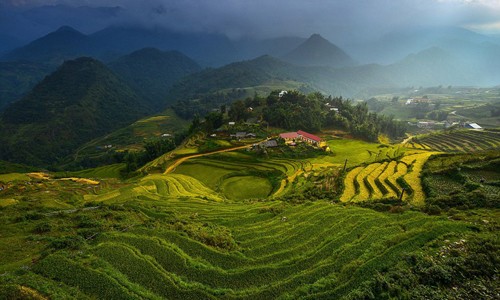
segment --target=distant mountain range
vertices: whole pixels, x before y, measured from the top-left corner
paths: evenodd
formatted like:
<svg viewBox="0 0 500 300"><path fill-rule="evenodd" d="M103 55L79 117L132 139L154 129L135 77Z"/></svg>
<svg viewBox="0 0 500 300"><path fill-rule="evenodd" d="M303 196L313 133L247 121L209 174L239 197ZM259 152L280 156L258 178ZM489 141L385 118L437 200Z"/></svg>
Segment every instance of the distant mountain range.
<svg viewBox="0 0 500 300"><path fill-rule="evenodd" d="M91 58L81 58L66 62L53 73L41 81L29 94L7 107L1 116L0 123L0 160L6 160L40 166L47 166L60 160L71 153L80 145L92 139L124 126L149 113L140 97L102 63Z"/></svg>
<svg viewBox="0 0 500 300"><path fill-rule="evenodd" d="M109 27L89 35L84 34L71 27L64 26L19 48L13 50L3 56L1 60L8 61L23 60L37 62L51 63L57 65L68 59L73 59L82 55L91 56L104 61L112 61L125 54L147 47L153 47L164 50L177 50L208 66L225 64L234 60L236 56L236 49L226 36L214 34L178 33L158 28L154 29L119 27Z"/></svg>

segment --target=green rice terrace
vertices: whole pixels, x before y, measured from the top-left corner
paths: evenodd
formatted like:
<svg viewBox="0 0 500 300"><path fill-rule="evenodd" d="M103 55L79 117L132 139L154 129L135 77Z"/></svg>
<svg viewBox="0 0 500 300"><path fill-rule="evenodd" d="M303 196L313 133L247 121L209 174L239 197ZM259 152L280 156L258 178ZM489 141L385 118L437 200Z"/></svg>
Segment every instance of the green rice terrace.
<svg viewBox="0 0 500 300"><path fill-rule="evenodd" d="M454 130L450 132L442 132L413 137L405 145L410 148L431 150L445 152L467 152L482 151L500 149L500 131L494 130L486 130L482 131L472 130Z"/></svg>
<svg viewBox="0 0 500 300"><path fill-rule="evenodd" d="M498 276L499 250L498 236L499 202L498 166L500 155L498 151L478 151L495 148L496 132L473 133L456 131L436 138L419 137L404 145L386 145L324 135L331 152L294 148L283 145L259 154L251 150L251 145L219 143L219 148L203 152L188 143L145 166L142 173L132 178L122 179L119 171L125 165L117 164L75 172L53 173L36 172L0 174L0 299L387 299L391 298L408 299L493 299L499 296ZM445 153L453 148L467 150L474 145L477 152L466 154ZM458 134L469 139L462 144L449 142Z"/></svg>

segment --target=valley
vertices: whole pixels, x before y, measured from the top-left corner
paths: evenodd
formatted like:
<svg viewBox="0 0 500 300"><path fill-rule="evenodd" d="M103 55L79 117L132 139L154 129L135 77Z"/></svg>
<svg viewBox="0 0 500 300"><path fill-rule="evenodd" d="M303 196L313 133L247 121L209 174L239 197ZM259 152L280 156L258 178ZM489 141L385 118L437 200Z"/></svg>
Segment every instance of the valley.
<svg viewBox="0 0 500 300"><path fill-rule="evenodd" d="M446 24L460 18L439 7L469 9L477 14L487 6L490 23L479 24L488 29L498 25L493 15L500 7L487 1L459 1L405 1L389 9L379 3L353 7L348 1L314 2L282 1L245 2L237 0L215 4L201 1L105 2L115 7L75 0L50 2L41 0L0 2L0 28L13 24L0 39L0 299L489 299L500 299L500 222L500 39L475 23Z"/></svg>

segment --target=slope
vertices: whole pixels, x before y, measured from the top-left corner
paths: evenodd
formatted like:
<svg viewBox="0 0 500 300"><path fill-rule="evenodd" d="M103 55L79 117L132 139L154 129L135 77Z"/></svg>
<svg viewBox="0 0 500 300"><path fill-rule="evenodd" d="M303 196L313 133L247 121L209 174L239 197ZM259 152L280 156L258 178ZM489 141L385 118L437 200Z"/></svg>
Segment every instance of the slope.
<svg viewBox="0 0 500 300"><path fill-rule="evenodd" d="M122 127L144 115L147 111L138 96L125 84L100 62L90 58L81 58L66 62L52 74L48 76L25 97L7 107L2 116L0 127L0 158L8 160L36 165L46 165L56 162L73 151L77 147L83 143L117 128Z"/></svg>
<svg viewBox="0 0 500 300"><path fill-rule="evenodd" d="M10 103L20 98L29 91L48 74L52 72L54 68L44 64L21 61L22 62L0 62L0 111L4 109Z"/></svg>
<svg viewBox="0 0 500 300"><path fill-rule="evenodd" d="M169 51L165 52L154 48L144 48L122 57L110 63L109 67L125 80L138 94L143 95L150 105L156 111L165 108L165 99L168 91L175 81L187 75L200 71L201 69L199 65L188 57L177 51Z"/></svg>

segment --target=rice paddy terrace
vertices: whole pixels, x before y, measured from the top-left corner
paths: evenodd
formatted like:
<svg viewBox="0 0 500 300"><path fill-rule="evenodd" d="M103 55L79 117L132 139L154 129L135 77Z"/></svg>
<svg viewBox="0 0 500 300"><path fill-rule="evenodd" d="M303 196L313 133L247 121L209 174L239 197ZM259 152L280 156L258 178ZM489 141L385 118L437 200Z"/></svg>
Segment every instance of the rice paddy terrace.
<svg viewBox="0 0 500 300"><path fill-rule="evenodd" d="M408 141L404 146L415 149L422 149L446 152L472 152L490 150L500 149L500 131L488 130L476 131L478 130L456 130L449 132L442 132L429 134L415 137Z"/></svg>
<svg viewBox="0 0 500 300"><path fill-rule="evenodd" d="M162 207L153 209L143 204L141 209L147 219L156 222L155 229L139 228L121 232L112 232L101 235L86 249L74 254L62 252L49 255L33 267L33 272L44 278L36 284L54 285L75 291L79 297L83 296L113 299L161 299L266 299L285 298L336 299L347 295L364 281L374 276L378 270L387 268L399 260L407 253L412 252L448 232L458 233L468 231L467 225L412 212L401 215L387 215L362 208L335 206L325 203L319 203L289 207L274 203L233 203L207 202L200 199L159 201L152 197L149 202ZM187 225L166 217L176 213L179 221L183 216L190 216L190 221ZM193 227L181 232L175 227ZM32 288L41 288L35 284Z"/></svg>
<svg viewBox="0 0 500 300"><path fill-rule="evenodd" d="M407 155L401 159L369 164L365 166L359 166L354 168L345 176L344 183L345 188L340 200L344 202L374 200L386 198L397 198L401 197L405 201L417 205L423 205L425 197L421 184L420 177L423 165L434 152L424 152L420 153Z"/></svg>
<svg viewBox="0 0 500 300"><path fill-rule="evenodd" d="M43 191L21 197L8 197L0 211L5 226L0 230L0 242L19 245L8 266L0 268L4 275L0 282L0 296L2 284L12 290L11 295L28 295L36 299L52 298L105 299L330 299L350 298L362 284L389 269L408 255L445 238L454 240L473 232L470 223L408 211L392 214L359 207L347 203L399 197L401 189L405 187L404 201L421 206L424 200L420 179L423 164L434 152L415 149L404 152L383 148L389 155L363 154L373 158L373 162L350 167L343 178L345 187L340 199L344 204L319 201L294 204L284 201L280 197L299 192L303 183L319 179L324 172L342 166L330 157L321 165L321 159L256 158L243 150L192 157L183 161L166 173L150 174L127 182L105 179L116 174L117 165L95 169L95 174L106 174L97 186L88 181L63 181L41 177L38 182L51 193L60 195L57 201L65 204L46 208L41 200L50 197ZM20 212L42 207L44 213L33 219L19 218ZM52 180L61 184L72 184L75 189L73 196L65 202L66 196ZM26 180L22 173L3 180L15 182ZM91 177L92 170L79 173ZM14 275L15 265L22 270Z"/></svg>

